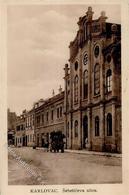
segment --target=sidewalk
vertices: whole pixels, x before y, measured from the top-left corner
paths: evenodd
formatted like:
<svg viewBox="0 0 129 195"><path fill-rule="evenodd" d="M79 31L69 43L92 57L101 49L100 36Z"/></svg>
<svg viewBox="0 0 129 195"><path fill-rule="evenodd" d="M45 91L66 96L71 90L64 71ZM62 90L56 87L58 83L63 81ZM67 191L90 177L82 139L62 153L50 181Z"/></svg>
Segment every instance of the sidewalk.
<svg viewBox="0 0 129 195"><path fill-rule="evenodd" d="M114 153L100 152L91 151L83 150L75 150L65 149L65 152L74 153L78 154L91 155L97 155L104 156L113 157L122 158L122 154Z"/></svg>
<svg viewBox="0 0 129 195"><path fill-rule="evenodd" d="M98 155L102 156L113 157L122 158L122 154L115 153L103 152L90 151L84 150L77 150L65 149L64 152L71 153L79 154L90 155ZM36 147L36 149L42 150L46 151L47 150L41 147Z"/></svg>

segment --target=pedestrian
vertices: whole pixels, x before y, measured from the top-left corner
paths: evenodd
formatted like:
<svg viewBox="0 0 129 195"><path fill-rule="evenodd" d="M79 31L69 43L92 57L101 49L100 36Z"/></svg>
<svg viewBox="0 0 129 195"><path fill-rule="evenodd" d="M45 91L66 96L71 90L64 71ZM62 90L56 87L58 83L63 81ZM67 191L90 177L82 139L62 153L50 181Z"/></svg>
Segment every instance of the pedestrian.
<svg viewBox="0 0 129 195"><path fill-rule="evenodd" d="M46 147L47 153L49 150L49 142L47 141L45 145Z"/></svg>
<svg viewBox="0 0 129 195"><path fill-rule="evenodd" d="M85 143L85 148L87 148L88 142L88 138L86 136Z"/></svg>

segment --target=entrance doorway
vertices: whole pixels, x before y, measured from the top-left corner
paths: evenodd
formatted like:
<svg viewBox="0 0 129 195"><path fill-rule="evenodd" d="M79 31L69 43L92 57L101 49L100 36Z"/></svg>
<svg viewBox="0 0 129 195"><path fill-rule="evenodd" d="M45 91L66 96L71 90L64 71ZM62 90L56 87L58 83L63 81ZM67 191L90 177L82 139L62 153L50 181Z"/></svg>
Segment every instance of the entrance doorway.
<svg viewBox="0 0 129 195"><path fill-rule="evenodd" d="M23 138L23 145L22 143L23 146L27 146L27 136L24 135Z"/></svg>
<svg viewBox="0 0 129 195"><path fill-rule="evenodd" d="M45 141L44 143L44 138L42 138L42 147L44 147Z"/></svg>
<svg viewBox="0 0 129 195"><path fill-rule="evenodd" d="M83 121L83 148L86 148L86 137L88 140L88 117L86 116L84 116Z"/></svg>

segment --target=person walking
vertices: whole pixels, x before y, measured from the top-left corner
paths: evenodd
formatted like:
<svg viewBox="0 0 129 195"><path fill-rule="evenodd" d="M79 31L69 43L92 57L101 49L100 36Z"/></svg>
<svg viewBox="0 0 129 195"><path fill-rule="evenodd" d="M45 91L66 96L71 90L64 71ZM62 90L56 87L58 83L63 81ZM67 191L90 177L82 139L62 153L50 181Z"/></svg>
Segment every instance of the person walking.
<svg viewBox="0 0 129 195"><path fill-rule="evenodd" d="M86 136L85 143L85 148L87 148L88 144L88 138Z"/></svg>

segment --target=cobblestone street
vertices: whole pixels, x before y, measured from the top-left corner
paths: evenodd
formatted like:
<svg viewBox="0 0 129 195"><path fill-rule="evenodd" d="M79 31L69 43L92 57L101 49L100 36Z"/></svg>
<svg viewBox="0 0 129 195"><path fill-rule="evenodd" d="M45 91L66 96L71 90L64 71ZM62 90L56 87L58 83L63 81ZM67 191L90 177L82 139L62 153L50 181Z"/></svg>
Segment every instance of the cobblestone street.
<svg viewBox="0 0 129 195"><path fill-rule="evenodd" d="M122 175L121 158L101 156L95 155L80 154L68 153L67 152L63 153L54 153L46 152L42 150L34 150L31 148L11 148L17 155L17 160L9 151L9 185L29 185L58 184L86 184L109 183L120 183L122 180ZM25 162L29 169L24 166L19 161L20 158L24 162ZM35 175L31 173L36 173Z"/></svg>

